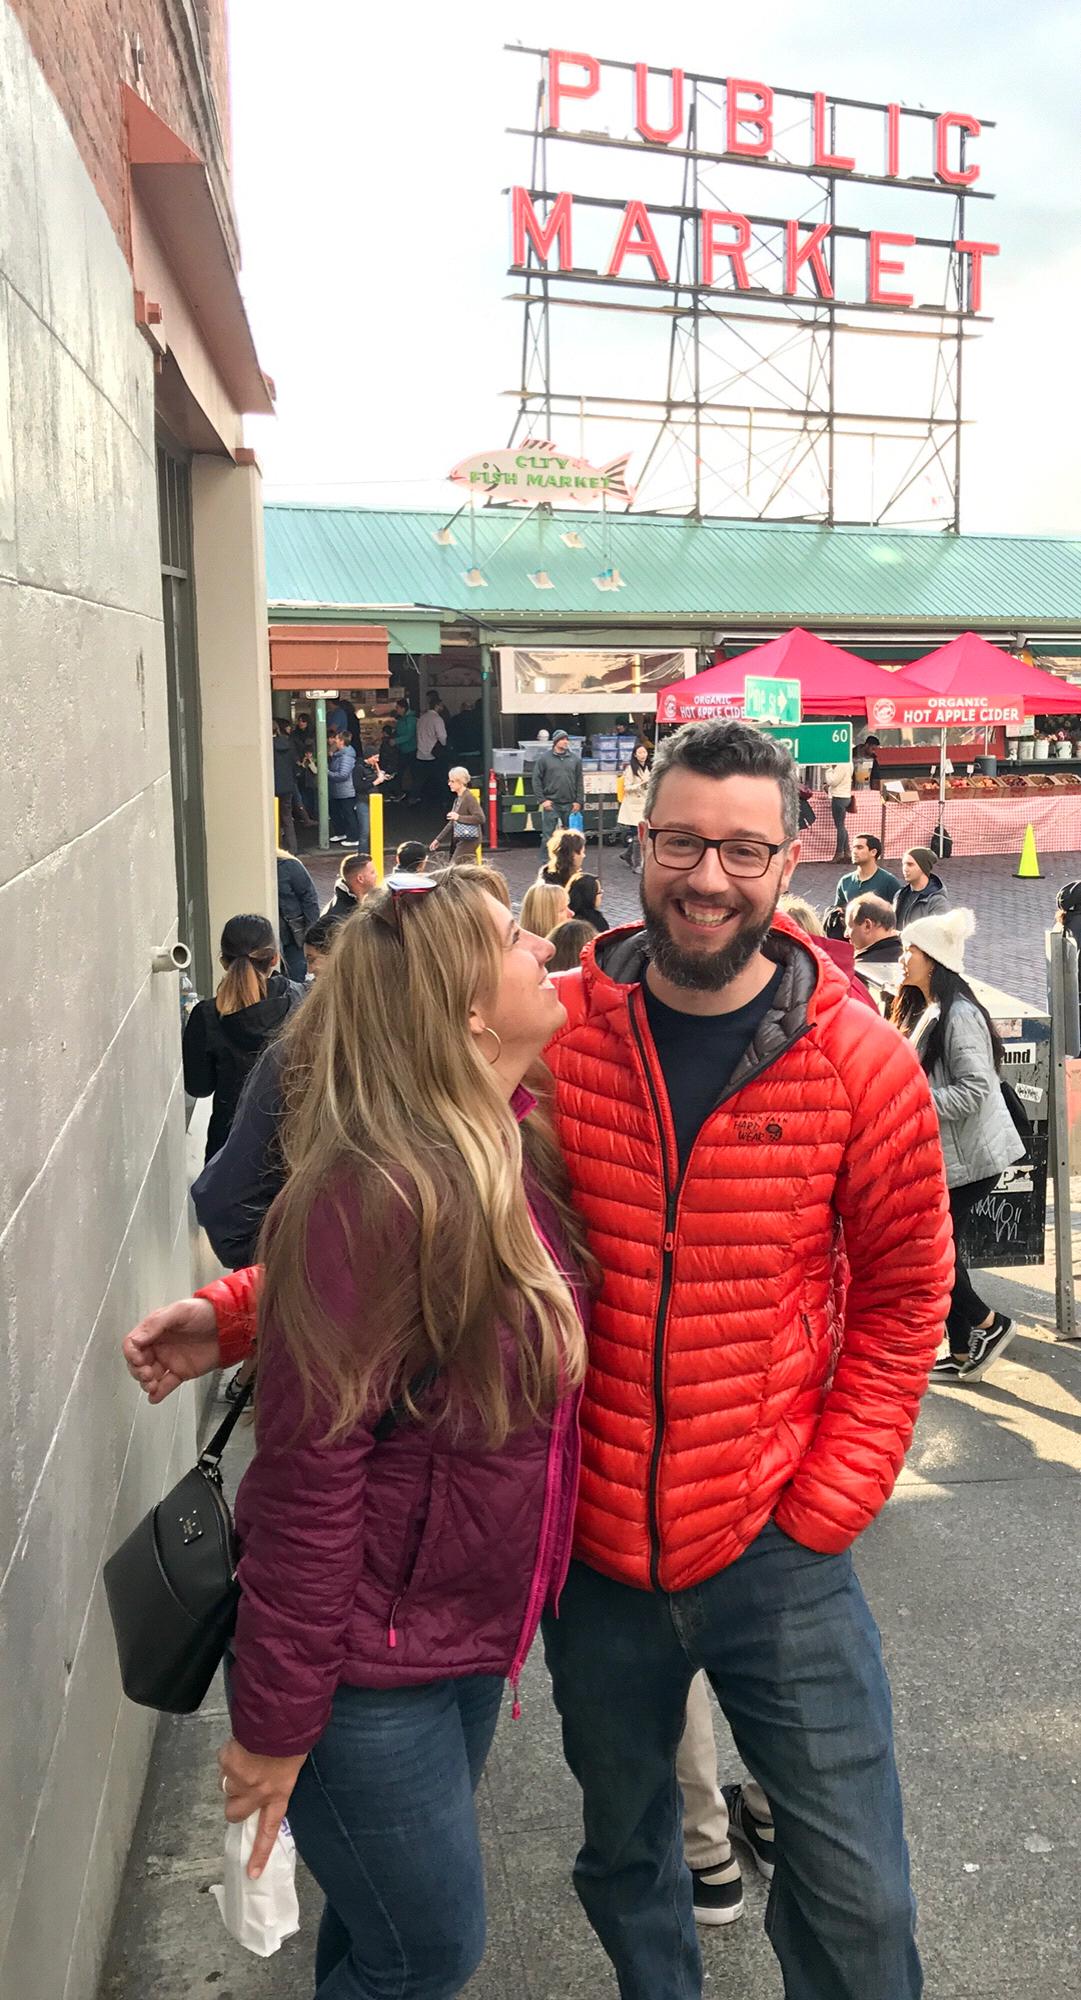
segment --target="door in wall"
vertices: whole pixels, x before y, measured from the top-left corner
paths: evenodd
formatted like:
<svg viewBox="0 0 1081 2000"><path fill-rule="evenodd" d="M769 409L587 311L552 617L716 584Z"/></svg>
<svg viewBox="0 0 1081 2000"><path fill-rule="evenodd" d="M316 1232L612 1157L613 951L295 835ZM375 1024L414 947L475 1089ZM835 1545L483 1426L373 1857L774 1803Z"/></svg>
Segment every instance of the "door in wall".
<svg viewBox="0 0 1081 2000"><path fill-rule="evenodd" d="M207 870L202 776L201 725L192 564L190 462L185 454L168 442L159 440L157 451L158 493L164 627L167 674L174 836L180 936L192 952L192 980L202 997L213 991L213 959L208 920Z"/></svg>

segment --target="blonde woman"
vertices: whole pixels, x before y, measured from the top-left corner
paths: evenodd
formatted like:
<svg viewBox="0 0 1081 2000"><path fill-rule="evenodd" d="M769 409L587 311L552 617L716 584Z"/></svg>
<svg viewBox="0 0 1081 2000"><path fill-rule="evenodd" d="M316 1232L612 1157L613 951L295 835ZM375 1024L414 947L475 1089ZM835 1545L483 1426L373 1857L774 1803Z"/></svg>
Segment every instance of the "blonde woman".
<svg viewBox="0 0 1081 2000"><path fill-rule="evenodd" d="M484 1939L483 1878L473 1798L493 1735L505 1676L515 1684L544 1606L557 1598L568 1563L579 1454L574 1408L585 1365L583 1242L546 1112L532 1093L540 1051L566 1017L547 969L552 947L522 930L473 869L391 878L342 930L282 1053L284 1187L268 1216L259 1321L256 1456L238 1495L241 1600L229 1682L233 1736L220 1755L230 1821L261 1815L250 1873L261 1872L286 1809L302 1856L327 1897L314 1967L316 1995L351 2000L382 1991L410 2000L459 1994L480 1961ZM158 1401L183 1373L213 1364L189 1338L197 1312L215 1359L250 1348L255 1272L238 1273L151 1320L188 1318L182 1355L146 1321L124 1344L131 1369Z"/></svg>
<svg viewBox="0 0 1081 2000"><path fill-rule="evenodd" d="M536 883L527 888L521 904L521 924L528 933L547 939L553 929L569 919L571 912L566 888L554 883Z"/></svg>
<svg viewBox="0 0 1081 2000"><path fill-rule="evenodd" d="M278 944L270 921L259 915L240 915L228 920L221 935L220 956L224 974L213 997L196 1003L185 1026L182 1047L184 1086L189 1097L213 1096L205 1156L208 1161L226 1142L245 1081L264 1049L277 1034L303 995L303 988L290 982L279 970Z"/></svg>
<svg viewBox="0 0 1081 2000"><path fill-rule="evenodd" d="M429 851L433 853L449 845L452 865L476 865L476 849L483 841L484 825L481 804L470 788L470 773L465 766L454 766L448 773L448 784L454 799L443 830L430 844Z"/></svg>

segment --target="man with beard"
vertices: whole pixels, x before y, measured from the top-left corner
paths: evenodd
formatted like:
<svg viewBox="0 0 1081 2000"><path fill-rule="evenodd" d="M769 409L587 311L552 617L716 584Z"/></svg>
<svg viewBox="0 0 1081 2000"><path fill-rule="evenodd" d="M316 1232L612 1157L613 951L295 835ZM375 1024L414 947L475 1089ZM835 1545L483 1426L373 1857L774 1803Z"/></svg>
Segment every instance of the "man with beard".
<svg viewBox="0 0 1081 2000"><path fill-rule="evenodd" d="M790 2000L915 2000L922 1989L886 1681L877 1631L853 1571L849 1546L887 1500L908 1444L948 1307L952 1245L937 1122L919 1063L896 1033L851 998L847 982L775 908L798 862L798 782L789 755L743 723L685 726L658 748L641 827L643 927L604 936L559 983L569 1022L546 1053L556 1079L559 1133L603 1279L592 1316L575 1552L558 1614L543 1629L568 1761L583 1787L585 1835L574 1878L588 1916L617 1971L621 2000L690 2000L702 1991L689 1874L682 1863L675 1761L692 1676L705 1668L745 1763L771 1804L776 1830L769 1928ZM763 1857L736 1797L732 1827Z"/></svg>
<svg viewBox="0 0 1081 2000"><path fill-rule="evenodd" d="M775 907L798 862L798 784L789 755L746 724L705 723L683 727L658 748L641 828L643 925L605 934L558 983L569 1019L548 1049L562 1149L600 1273L591 1322L573 1563L543 1635L569 1764L583 1787L585 1838L574 1873L580 1899L616 1969L621 2000L697 2000L702 1986L689 1871L683 1865L676 1759L693 1676L705 1669L748 1769L771 1806L777 1840L761 1853L737 1799L731 1823L773 1875L768 1922L789 2000L916 2000L922 1990L886 1680L877 1631L852 1569L850 1546L890 1496L944 1327L952 1280L952 1240L937 1121L926 1080L909 1043L850 996L847 980ZM209 1297L153 1313L127 1340L129 1365L155 1396L215 1364L218 1344ZM247 1231L266 1209L276 1102L252 1080L218 1173L240 1139L265 1178L240 1205ZM232 1207L245 1175L227 1172ZM213 1245L229 1261L223 1227Z"/></svg>

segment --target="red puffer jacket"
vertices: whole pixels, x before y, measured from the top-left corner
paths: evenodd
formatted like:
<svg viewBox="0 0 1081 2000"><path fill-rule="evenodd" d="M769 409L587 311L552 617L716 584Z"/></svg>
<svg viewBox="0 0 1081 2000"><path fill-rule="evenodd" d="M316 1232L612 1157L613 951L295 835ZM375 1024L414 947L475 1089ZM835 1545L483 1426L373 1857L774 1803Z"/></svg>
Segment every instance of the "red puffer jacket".
<svg viewBox="0 0 1081 2000"><path fill-rule="evenodd" d="M936 1119L925 1078L909 1045L891 1026L851 999L847 980L780 915L766 949L786 967L776 1000L698 1137L680 1181L671 1115L640 989L645 959L642 931L616 931L587 949L582 969L559 978L569 1023L546 1052L557 1082L557 1121L575 1192L605 1278L592 1318L589 1371L582 1408L583 1460L574 1552L589 1565L635 1587L677 1590L693 1586L737 1558L772 1515L784 1532L819 1552L839 1552L872 1520L889 1496L907 1448L947 1308L953 1267L952 1236Z"/></svg>

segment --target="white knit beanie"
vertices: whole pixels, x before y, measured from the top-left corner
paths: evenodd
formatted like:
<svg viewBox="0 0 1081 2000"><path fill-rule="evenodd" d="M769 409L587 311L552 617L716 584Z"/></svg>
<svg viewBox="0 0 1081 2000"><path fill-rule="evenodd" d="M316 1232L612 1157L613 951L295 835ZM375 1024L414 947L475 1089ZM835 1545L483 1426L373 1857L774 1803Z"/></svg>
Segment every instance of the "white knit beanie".
<svg viewBox="0 0 1081 2000"><path fill-rule="evenodd" d="M964 952L966 942L975 931L976 921L971 909L955 908L924 915L905 926L901 934L903 945L914 945L936 962L960 975L964 974Z"/></svg>

